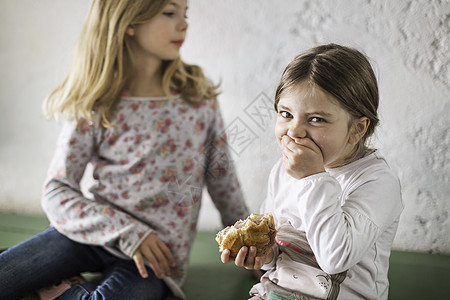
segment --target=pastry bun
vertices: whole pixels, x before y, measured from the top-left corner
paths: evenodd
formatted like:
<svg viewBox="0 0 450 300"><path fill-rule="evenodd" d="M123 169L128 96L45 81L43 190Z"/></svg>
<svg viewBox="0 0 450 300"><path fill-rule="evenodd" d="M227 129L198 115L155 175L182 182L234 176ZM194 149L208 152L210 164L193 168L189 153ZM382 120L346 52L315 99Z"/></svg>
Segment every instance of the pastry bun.
<svg viewBox="0 0 450 300"><path fill-rule="evenodd" d="M248 246L246 247L255 246L257 250L256 256L260 256L265 255L268 250L272 247L275 242L276 231L272 214L268 213L264 214L252 214L244 220L237 221L233 226L229 226L217 233L216 240L219 245L219 251L222 252L226 249L230 249L230 257L236 257L236 256L242 246Z"/></svg>

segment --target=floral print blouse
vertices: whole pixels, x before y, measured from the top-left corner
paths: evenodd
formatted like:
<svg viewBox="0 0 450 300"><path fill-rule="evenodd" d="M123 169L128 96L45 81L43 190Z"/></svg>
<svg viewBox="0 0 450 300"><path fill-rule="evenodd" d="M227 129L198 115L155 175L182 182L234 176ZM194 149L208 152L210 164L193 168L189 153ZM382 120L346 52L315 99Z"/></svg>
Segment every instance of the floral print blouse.
<svg viewBox="0 0 450 300"><path fill-rule="evenodd" d="M247 216L248 212L227 147L224 125L217 100L208 100L195 105L189 104L176 94L173 99L165 98L140 98L123 96L110 120L114 127L104 129L98 120L91 122L84 120L68 122L63 127L44 187L42 205L52 225L63 234L77 242L102 246L119 257L130 258L143 240L154 231L171 250L181 274L165 280L175 294L182 295L180 288L185 278L190 250L195 237L203 187L205 186L221 215L223 224L228 225ZM90 189L92 200L81 193L80 183L86 167L90 163L93 167L94 184Z"/></svg>

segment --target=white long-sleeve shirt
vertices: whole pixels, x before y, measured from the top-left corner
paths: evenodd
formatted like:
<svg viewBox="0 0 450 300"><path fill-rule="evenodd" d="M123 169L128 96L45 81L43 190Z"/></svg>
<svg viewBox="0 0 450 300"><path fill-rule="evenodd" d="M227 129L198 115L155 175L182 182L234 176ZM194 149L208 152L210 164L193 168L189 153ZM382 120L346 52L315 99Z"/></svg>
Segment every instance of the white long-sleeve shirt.
<svg viewBox="0 0 450 300"><path fill-rule="evenodd" d="M145 238L154 231L171 250L180 272L179 276L168 277L164 279L176 296L184 297L180 288L185 278L190 250L195 237L203 187L204 184L221 214L223 225L233 224L236 220L245 218L248 213L234 168L228 152L223 122L217 100L205 101L195 105L188 104L179 95L172 98L144 98L122 97L111 119L112 128L102 128L98 119L94 122L83 121L66 123L60 135L57 148L49 170L43 194L42 205L51 223L58 231L77 242L102 246L117 256L129 259ZM90 190L95 199L88 199L81 193L80 182L88 162L92 164L95 183Z"/></svg>
<svg viewBox="0 0 450 300"><path fill-rule="evenodd" d="M341 285L338 299L388 299L388 272L390 251L403 207L399 180L380 154L376 151L371 154L342 167L330 169L325 172L298 180L287 174L281 161L274 166L269 177L268 196L262 208L263 212L272 212L277 226L289 222L295 229L305 232L310 246L321 269L329 275L347 271L347 276Z"/></svg>

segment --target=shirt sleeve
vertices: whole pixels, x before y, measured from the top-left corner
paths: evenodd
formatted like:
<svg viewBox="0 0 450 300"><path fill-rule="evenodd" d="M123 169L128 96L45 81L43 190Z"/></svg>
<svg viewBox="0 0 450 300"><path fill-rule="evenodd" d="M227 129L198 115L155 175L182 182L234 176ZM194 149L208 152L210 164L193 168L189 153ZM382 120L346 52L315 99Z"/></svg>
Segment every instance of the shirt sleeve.
<svg viewBox="0 0 450 300"><path fill-rule="evenodd" d="M298 212L304 224L307 238L319 264L324 271L330 274L340 273L352 267L362 259L368 250L377 240L380 236L399 216L398 205L400 192L400 188L397 180L384 174L373 174L369 180L361 181L346 198L345 203L341 206L340 198L341 194L341 188L337 180L327 173L321 173L297 181L295 191L298 202Z"/></svg>
<svg viewBox="0 0 450 300"><path fill-rule="evenodd" d="M240 219L244 219L249 215L249 211L245 203L243 195L237 175L234 164L229 153L226 134L223 121L217 100L213 100L211 104L214 112L211 120L208 134L208 138L206 146L206 155L205 178L207 189L214 203L221 215L223 225L227 226L233 224Z"/></svg>
<svg viewBox="0 0 450 300"><path fill-rule="evenodd" d="M42 206L53 226L64 235L77 242L111 247L119 250L130 257L146 236L151 233L151 229L146 225L133 218L132 216L108 203L107 199L88 199L81 193L80 183L87 164L96 157L96 142L100 129L92 123L84 120L77 122L69 122L64 125L59 137L56 151L50 166L44 186L42 201Z"/></svg>
<svg viewBox="0 0 450 300"><path fill-rule="evenodd" d="M280 227L276 215L274 212L273 201L270 200L273 199L273 188L274 176L276 165L274 165L271 170L268 181L267 190L267 194L266 198L261 205L260 210L261 214L267 213L271 213L273 216L276 228ZM272 249L274 255L272 261L268 263L263 265L261 269L264 270L269 270L275 268L278 256L280 253L279 247L276 242Z"/></svg>

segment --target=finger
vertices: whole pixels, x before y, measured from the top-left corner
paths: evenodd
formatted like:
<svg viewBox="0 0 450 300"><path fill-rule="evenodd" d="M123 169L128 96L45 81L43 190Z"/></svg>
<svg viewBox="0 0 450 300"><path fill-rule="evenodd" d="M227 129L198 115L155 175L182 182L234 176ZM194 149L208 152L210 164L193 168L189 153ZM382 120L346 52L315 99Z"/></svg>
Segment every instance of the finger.
<svg viewBox="0 0 450 300"><path fill-rule="evenodd" d="M283 149L282 150L282 155L284 159L290 161L294 159L292 158L296 155L292 150L285 148Z"/></svg>
<svg viewBox="0 0 450 300"><path fill-rule="evenodd" d="M243 267L245 262L246 256L248 252L248 248L245 246L239 250L239 251L235 259L235 265Z"/></svg>
<svg viewBox="0 0 450 300"><path fill-rule="evenodd" d="M288 149L284 148L282 151L282 156L284 163L288 163L289 165L294 164L295 164L296 160L297 160L300 153L297 151L298 152L294 152Z"/></svg>
<svg viewBox="0 0 450 300"><path fill-rule="evenodd" d="M321 149L320 148L315 142L315 141L310 138L302 138L300 139L296 139L295 142L297 145L302 146L311 150L317 153L321 153Z"/></svg>
<svg viewBox="0 0 450 300"><path fill-rule="evenodd" d="M234 261L234 259L230 257L231 253L230 250L226 249L222 252L221 257L221 259L222 263L229 263L233 261Z"/></svg>
<svg viewBox="0 0 450 300"><path fill-rule="evenodd" d="M166 257L163 253L160 247L162 246L158 243L151 249L156 260L160 268L161 272L165 273L163 274L166 275L170 275L170 269L169 264Z"/></svg>
<svg viewBox="0 0 450 300"><path fill-rule="evenodd" d="M281 148L281 152L284 158L290 158L293 154L294 156L294 152L293 150L288 144L283 142ZM299 150L297 149L296 149L297 151ZM289 137L288 139L290 139Z"/></svg>
<svg viewBox="0 0 450 300"><path fill-rule="evenodd" d="M293 142L295 144L293 140L289 137L286 135L285 134L282 138L282 144L284 149L286 149L293 150L291 149L292 147Z"/></svg>
<svg viewBox="0 0 450 300"><path fill-rule="evenodd" d="M302 138L297 141L298 142L291 141L283 147L283 153L286 157L286 158L295 162L296 161L296 157L302 155L311 155L311 154L323 156L321 148L311 139L309 138Z"/></svg>
<svg viewBox="0 0 450 300"><path fill-rule="evenodd" d="M254 269L257 270L261 269L264 264L264 262L265 258L260 256L259 256L255 258Z"/></svg>
<svg viewBox="0 0 450 300"><path fill-rule="evenodd" d="M163 278L163 273L161 269L159 264L150 248L145 247L144 249L143 247L142 253L147 260L151 268L157 277L161 279Z"/></svg>
<svg viewBox="0 0 450 300"><path fill-rule="evenodd" d="M303 141L306 139L310 139L307 137L292 137L288 135L284 135L283 138L284 143L286 144L290 144L291 146L295 146L295 144L299 144L298 145L302 144L302 140Z"/></svg>
<svg viewBox="0 0 450 300"><path fill-rule="evenodd" d="M246 257L245 263L245 267L247 270L251 270L255 269L256 248L255 246L251 246L248 252L247 259Z"/></svg>
<svg viewBox="0 0 450 300"><path fill-rule="evenodd" d="M316 145L312 139L307 137L299 138L300 137L294 138L287 136L289 135L284 135L282 138L283 143L288 149L293 150L300 148L297 146L311 146L311 142L314 145Z"/></svg>
<svg viewBox="0 0 450 300"><path fill-rule="evenodd" d="M140 274L142 278L146 278L148 277L148 273L145 267L145 266L142 255L141 254L139 251L136 251L132 258L135 263Z"/></svg>
<svg viewBox="0 0 450 300"><path fill-rule="evenodd" d="M176 267L176 263L171 251L170 250L165 243L160 240L159 241L160 249L165 257L170 267L172 268Z"/></svg>
<svg viewBox="0 0 450 300"><path fill-rule="evenodd" d="M248 254L245 261L245 268L248 269L252 269L254 268L256 252L256 247L252 246L249 249Z"/></svg>
<svg viewBox="0 0 450 300"><path fill-rule="evenodd" d="M303 150L302 148L303 144L299 144L290 138L286 136L284 136L283 139L283 145L282 149L288 156L290 152L291 153L298 153L298 152Z"/></svg>

